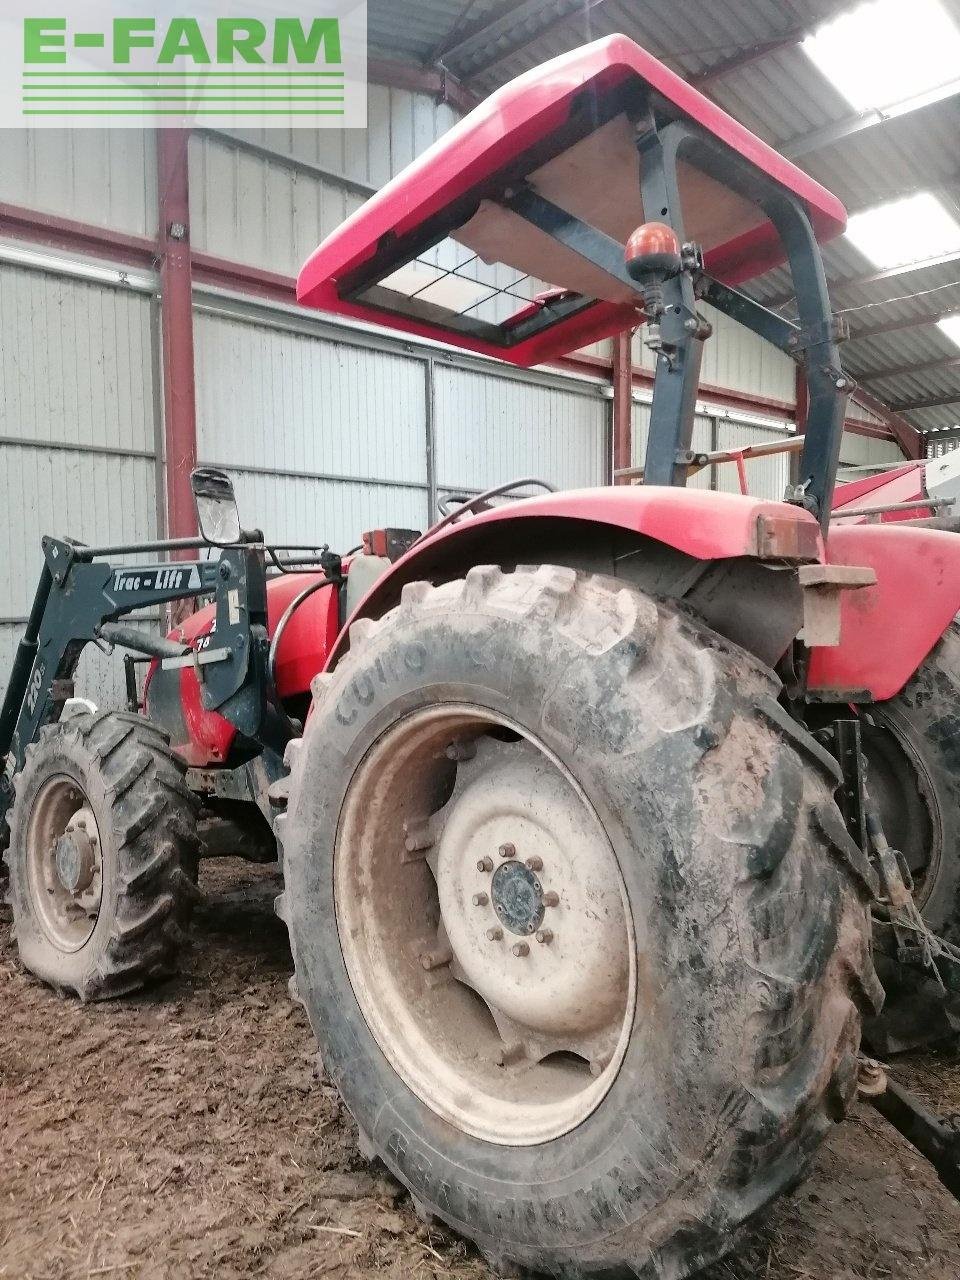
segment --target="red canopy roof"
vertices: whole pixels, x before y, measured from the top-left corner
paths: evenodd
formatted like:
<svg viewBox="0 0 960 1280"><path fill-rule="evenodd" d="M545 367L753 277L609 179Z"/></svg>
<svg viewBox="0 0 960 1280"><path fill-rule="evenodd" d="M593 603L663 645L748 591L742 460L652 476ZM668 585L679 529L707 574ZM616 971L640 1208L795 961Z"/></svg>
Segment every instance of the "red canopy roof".
<svg viewBox="0 0 960 1280"><path fill-rule="evenodd" d="M504 189L518 180L517 157L535 156L519 177L556 205L622 242L643 218L633 126L625 110L631 94L646 85L672 114L695 122L804 202L819 240L842 233L847 214L835 197L629 39L619 35L597 41L524 74L488 98L327 237L299 272L298 297L301 303L527 365L555 357L636 323L636 302L614 278L596 269L497 201L497 175L503 174ZM420 236L429 244L447 234L481 263L499 262L530 279L596 298L596 302L524 339L507 346L446 327L442 307L419 305L420 316L401 314L389 306L387 288L347 297L353 275L379 251L381 280L411 260L402 238ZM705 246L707 271L731 284L745 281L784 261L777 233L757 207L704 173L682 164L679 173L686 234ZM450 298L450 276L412 291L429 303L432 288ZM452 228L443 225L443 213L459 205L464 218ZM586 130L567 132L576 111L588 120ZM531 312L530 301L523 297L514 305L518 313ZM460 274L454 279L461 295L469 291ZM518 317L499 322L508 330Z"/></svg>

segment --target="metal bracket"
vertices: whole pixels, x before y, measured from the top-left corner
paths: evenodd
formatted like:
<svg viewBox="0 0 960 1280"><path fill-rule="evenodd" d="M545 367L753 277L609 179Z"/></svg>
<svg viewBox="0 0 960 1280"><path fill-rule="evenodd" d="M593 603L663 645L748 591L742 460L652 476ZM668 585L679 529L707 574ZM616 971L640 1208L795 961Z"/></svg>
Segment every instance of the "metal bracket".
<svg viewBox="0 0 960 1280"><path fill-rule="evenodd" d="M837 760L843 776L843 781L838 791L838 803L847 831L860 849L868 854L866 819L864 803L865 789L865 771L861 739L861 726L859 720L848 718L835 721L830 732L830 738L826 745Z"/></svg>
<svg viewBox="0 0 960 1280"><path fill-rule="evenodd" d="M877 573L872 567L822 564L802 565L797 572L803 595L803 628L798 637L808 648L838 646L841 638L841 598L844 591L859 589L877 584Z"/></svg>
<svg viewBox="0 0 960 1280"><path fill-rule="evenodd" d="M177 669L193 666L203 666L231 659L233 655L231 649L227 647L220 647L215 649L209 649L198 651L192 649L187 654L161 659L161 666L164 670Z"/></svg>
<svg viewBox="0 0 960 1280"><path fill-rule="evenodd" d="M788 338L785 349L794 356L799 356L811 347L827 343L839 344L849 339L850 333L849 323L844 315L832 314L828 319L813 322L801 327L796 327Z"/></svg>

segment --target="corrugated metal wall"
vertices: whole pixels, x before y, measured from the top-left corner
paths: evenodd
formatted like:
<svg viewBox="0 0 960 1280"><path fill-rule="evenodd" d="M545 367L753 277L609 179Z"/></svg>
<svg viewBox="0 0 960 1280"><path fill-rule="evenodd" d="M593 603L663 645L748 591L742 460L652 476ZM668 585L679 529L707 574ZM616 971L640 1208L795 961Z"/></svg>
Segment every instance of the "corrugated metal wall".
<svg viewBox="0 0 960 1280"><path fill-rule="evenodd" d="M543 478L559 488L575 488L604 483L608 442L606 426L608 407L595 384L556 380L550 384L508 376L495 376L438 362L435 367L435 418L437 474L440 490L466 489L482 490L516 477Z"/></svg>
<svg viewBox="0 0 960 1280"><path fill-rule="evenodd" d="M437 493L465 489L477 491L522 475L535 475L563 488L603 483L609 407L598 383L555 375L530 373L351 332L276 309L211 298L200 302L197 319L198 435L201 460L227 467L236 477L245 522L263 527L270 537L321 538L342 551L354 545L363 529L385 523L422 529L434 515Z"/></svg>
<svg viewBox="0 0 960 1280"><path fill-rule="evenodd" d="M705 343L701 371L701 381L705 384L776 400L792 405L795 399L795 366L792 359L712 307L701 303L699 309L713 327L713 333ZM651 373L655 367L655 356L644 343L645 330L633 336L633 361Z"/></svg>
<svg viewBox="0 0 960 1280"><path fill-rule="evenodd" d="M202 460L229 468L236 477L245 523L263 528L269 536L301 541L320 537L338 550L348 550L364 529L379 523L421 528L427 512L427 388L422 360L314 336L293 327L266 328L258 317L234 306L226 314L204 310L197 318L198 451Z"/></svg>
<svg viewBox="0 0 960 1280"><path fill-rule="evenodd" d="M381 186L448 130L457 118L451 108L420 94L370 85L367 130L248 130L234 135L274 154L272 158L236 148L225 136L210 132L190 139L193 244L198 250L293 276L321 239L364 202L366 195Z"/></svg>
<svg viewBox="0 0 960 1280"><path fill-rule="evenodd" d="M691 446L694 451L708 452L723 449L738 449L753 444L786 438L793 434L793 426L774 420L743 421L724 408L702 405L696 416ZM766 498L781 500L790 477L790 455L784 452L746 462L749 493ZM704 469L689 479L690 487L736 493L740 491L737 470L734 464L718 464ZM649 396L645 396L640 403L634 403L634 428L633 465L642 465L647 441L650 413Z"/></svg>
<svg viewBox="0 0 960 1280"><path fill-rule="evenodd" d="M151 297L126 287L0 263L0 508L5 516L0 522L0 686L8 670L41 569L40 539L43 534L68 535L89 543L157 536L157 434L160 429ZM119 664L89 664L80 683L98 699L119 697Z"/></svg>
<svg viewBox="0 0 960 1280"><path fill-rule="evenodd" d="M840 482L854 477L857 473L850 469L869 465L890 465L904 461L904 455L895 442L845 432L842 439L838 478Z"/></svg>
<svg viewBox="0 0 960 1280"><path fill-rule="evenodd" d="M66 216L93 225L148 236L155 235L157 224L156 159L153 133L133 129L7 130L3 132L3 159L0 168L0 200L34 210Z"/></svg>

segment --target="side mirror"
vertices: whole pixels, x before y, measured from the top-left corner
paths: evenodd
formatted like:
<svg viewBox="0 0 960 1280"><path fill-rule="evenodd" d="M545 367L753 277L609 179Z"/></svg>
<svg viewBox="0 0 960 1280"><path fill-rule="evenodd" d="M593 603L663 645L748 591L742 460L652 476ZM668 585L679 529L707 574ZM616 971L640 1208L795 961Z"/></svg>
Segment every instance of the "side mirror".
<svg viewBox="0 0 960 1280"><path fill-rule="evenodd" d="M232 482L227 474L221 470L209 467L198 467L191 474L191 486L194 497L199 530L202 538L212 545L221 547L238 544L241 540L241 529L238 510Z"/></svg>

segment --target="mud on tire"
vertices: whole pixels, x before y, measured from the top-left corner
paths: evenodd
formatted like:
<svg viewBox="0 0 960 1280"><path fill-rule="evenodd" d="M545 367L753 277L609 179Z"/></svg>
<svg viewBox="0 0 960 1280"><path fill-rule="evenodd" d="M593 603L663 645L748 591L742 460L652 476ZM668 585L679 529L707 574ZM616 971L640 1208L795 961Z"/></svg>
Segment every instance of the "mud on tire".
<svg viewBox="0 0 960 1280"><path fill-rule="evenodd" d="M74 993L86 1002L122 995L172 971L187 928L196 892L197 802L183 780L183 767L170 750L168 736L144 718L127 712L78 714L59 724L46 726L28 750L25 766L15 779L15 800L10 812L10 844L4 854L9 873L9 892L19 956L25 968L58 989ZM37 900L42 878L30 850L38 829L30 824L39 798L56 788L69 787L66 805L82 806L91 814L98 833L100 892L98 908L86 939L81 928L75 945L64 946L62 935L48 925Z"/></svg>
<svg viewBox="0 0 960 1280"><path fill-rule="evenodd" d="M515 1265L561 1277L685 1277L725 1251L737 1226L803 1175L818 1144L853 1096L861 1017L883 998L869 959L869 873L834 807L835 765L776 703L778 684L769 670L698 623L611 579L544 565L505 574L493 567L473 568L461 582L407 585L400 605L381 620L353 624L350 652L333 675L315 681L316 704L302 742L293 746L288 812L277 820L287 882L280 909L289 926L298 989L321 1045L324 1064L360 1127L362 1150L380 1157L411 1192L419 1210L473 1239L492 1265ZM511 1145L472 1137L425 1103L396 1072L361 1012L342 952L334 890L340 811L357 770L386 732L423 708L467 702L538 743L573 776L607 833L625 886L640 977L625 1055L607 1092L582 1123L548 1142Z"/></svg>

